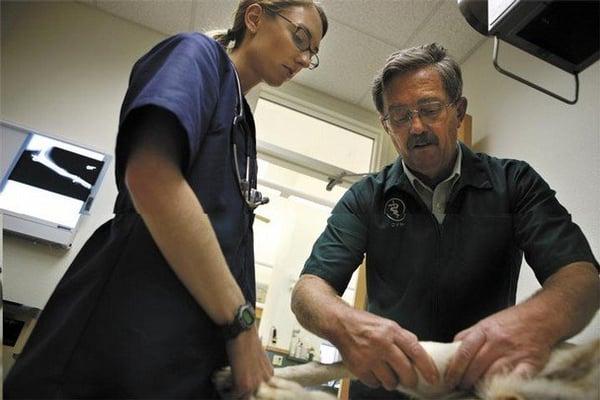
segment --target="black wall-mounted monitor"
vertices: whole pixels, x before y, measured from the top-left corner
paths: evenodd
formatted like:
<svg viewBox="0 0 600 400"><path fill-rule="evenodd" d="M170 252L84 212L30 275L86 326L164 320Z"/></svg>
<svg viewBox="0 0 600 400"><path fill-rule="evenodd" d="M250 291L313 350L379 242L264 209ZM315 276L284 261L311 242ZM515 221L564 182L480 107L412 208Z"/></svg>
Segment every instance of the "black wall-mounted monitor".
<svg viewBox="0 0 600 400"><path fill-rule="evenodd" d="M600 1L596 0L581 1L577 0L567 1L547 0L543 1L527 0L488 0L488 25L489 33L567 72L575 74L582 71L600 58Z"/></svg>

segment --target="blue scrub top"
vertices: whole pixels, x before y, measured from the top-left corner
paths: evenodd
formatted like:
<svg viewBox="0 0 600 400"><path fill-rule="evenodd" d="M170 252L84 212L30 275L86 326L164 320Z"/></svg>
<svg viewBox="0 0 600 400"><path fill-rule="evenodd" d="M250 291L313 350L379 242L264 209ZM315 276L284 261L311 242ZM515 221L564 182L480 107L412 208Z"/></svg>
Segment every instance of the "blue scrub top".
<svg viewBox="0 0 600 400"><path fill-rule="evenodd" d="M246 129L231 125L238 109L238 93L234 67L223 48L213 40L200 33L176 35L158 44L135 64L122 108L116 152L116 176L119 192L115 207L115 218L101 226L85 244L51 296L26 347L5 381L4 392L6 398L98 397L103 398L210 398L216 396L210 379L214 370L227 364L225 345L220 330L199 306L176 276L161 254L141 218L135 211L123 181L128 142L127 129L121 129L132 111L150 105L161 107L175 115L186 133L189 157L184 168L185 177L209 217L231 272L249 301L255 302L255 287L252 225L253 214L240 193L233 161L233 141L237 145L239 161L256 157L254 121L247 103L243 100ZM245 162L240 162L240 175L245 176ZM256 168L250 174L256 179Z"/></svg>
<svg viewBox="0 0 600 400"><path fill-rule="evenodd" d="M197 33L177 35L162 42L136 63L132 71L129 87L121 110L120 127L135 109L150 105L161 107L175 115L187 134L189 156L185 174L186 178L210 219L226 259L248 300L255 302L254 273L241 276L244 269L254 271L253 253L246 254L247 241L252 239L251 229L253 214L242 199L232 158L233 152L232 139L237 145L240 175L245 177L246 156L256 160L255 129L251 111L243 98L244 120L233 128L233 120L238 110L238 90L234 67L223 48L213 40ZM127 132L120 132L117 140L116 159L116 177L120 193L115 206L115 214L132 212L133 206L123 182L125 159L124 149L127 145ZM242 124L251 137L247 141ZM256 177L256 169L250 172Z"/></svg>

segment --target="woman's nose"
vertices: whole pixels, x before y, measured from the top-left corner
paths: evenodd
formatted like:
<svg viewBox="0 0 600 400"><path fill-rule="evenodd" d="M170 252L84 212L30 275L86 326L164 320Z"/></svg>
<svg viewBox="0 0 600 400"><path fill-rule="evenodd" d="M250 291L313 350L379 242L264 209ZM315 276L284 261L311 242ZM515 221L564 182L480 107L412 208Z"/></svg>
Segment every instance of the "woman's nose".
<svg viewBox="0 0 600 400"><path fill-rule="evenodd" d="M298 63L304 68L308 68L310 65L311 56L312 56L311 52L309 50L305 50L307 51L304 51L299 54Z"/></svg>

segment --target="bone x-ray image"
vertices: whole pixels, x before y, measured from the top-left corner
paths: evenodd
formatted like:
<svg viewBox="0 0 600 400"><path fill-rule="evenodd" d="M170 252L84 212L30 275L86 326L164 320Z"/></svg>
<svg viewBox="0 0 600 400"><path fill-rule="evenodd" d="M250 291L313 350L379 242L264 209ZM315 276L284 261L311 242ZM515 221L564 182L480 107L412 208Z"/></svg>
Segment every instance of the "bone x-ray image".
<svg viewBox="0 0 600 400"><path fill-rule="evenodd" d="M67 146L49 138L34 135L25 149L22 153L8 179L84 201L86 200L102 169L104 163L102 159L91 158L97 154L72 146Z"/></svg>

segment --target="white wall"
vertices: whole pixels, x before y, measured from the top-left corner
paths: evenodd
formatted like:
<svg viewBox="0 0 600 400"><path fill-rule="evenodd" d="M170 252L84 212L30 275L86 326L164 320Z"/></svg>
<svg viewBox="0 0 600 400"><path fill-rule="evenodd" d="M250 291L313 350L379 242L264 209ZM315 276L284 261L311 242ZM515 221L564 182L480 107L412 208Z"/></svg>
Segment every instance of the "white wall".
<svg viewBox="0 0 600 400"><path fill-rule="evenodd" d="M312 247L312 244L321 232L330 210L323 207L311 207L307 204L295 202L287 199L276 199L275 204L280 210L279 215L284 215L285 219L282 225L277 227L270 242L275 241L272 275L271 275L259 332L264 345L271 345L288 350L292 333L292 329L301 328L290 309L291 295L292 288L298 278ZM303 330L301 336L305 339L303 343L311 342L312 347L318 350L321 340ZM269 343L271 327L275 327L277 331L277 343ZM315 224L315 220L321 223Z"/></svg>
<svg viewBox="0 0 600 400"><path fill-rule="evenodd" d="M162 35L81 4L66 2L2 2L1 39L1 112L0 117L43 133L47 133L90 146L113 155L120 105L126 89L130 70L133 64L144 52L161 39ZM90 215L84 218L71 250L66 251L4 234L4 266L3 270L4 298L42 308L57 283L85 241L96 228L111 217L113 203L117 193L114 178L114 170L111 165Z"/></svg>
<svg viewBox="0 0 600 400"><path fill-rule="evenodd" d="M462 66L464 85L464 93L469 102L468 111L473 117L473 142L476 149L496 156L526 160L540 173L557 193L558 200L571 212L574 221L581 227L589 242L596 257L600 257L600 65L598 61L580 74L580 97L577 105L568 105L536 91L497 72L492 65L492 50L493 40L488 40ZM573 97L573 79L570 75L504 44L500 50L500 65L511 71L516 72L569 98ZM518 289L518 300L528 296L540 287L531 270L524 261ZM573 340L579 342L600 336L600 321L598 315L589 327Z"/></svg>

